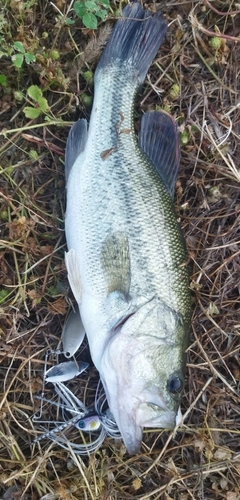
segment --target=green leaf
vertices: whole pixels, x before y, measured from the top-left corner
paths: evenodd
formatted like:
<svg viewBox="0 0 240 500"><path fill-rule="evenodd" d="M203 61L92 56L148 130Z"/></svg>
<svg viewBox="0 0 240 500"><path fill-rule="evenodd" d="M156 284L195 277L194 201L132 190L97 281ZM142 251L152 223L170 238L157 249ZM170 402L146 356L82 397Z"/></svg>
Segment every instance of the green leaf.
<svg viewBox="0 0 240 500"><path fill-rule="evenodd" d="M30 159L34 160L34 161L38 160L39 156L37 151L32 149L31 149L28 154Z"/></svg>
<svg viewBox="0 0 240 500"><path fill-rule="evenodd" d="M20 69L22 66L24 59L24 55L19 53L20 54L16 54L11 57L12 61L16 68Z"/></svg>
<svg viewBox="0 0 240 500"><path fill-rule="evenodd" d="M33 99L34 101L39 102L39 99L42 98L42 90L36 85L32 85L27 89L27 93L29 97Z"/></svg>
<svg viewBox="0 0 240 500"><path fill-rule="evenodd" d="M27 118L33 119L38 118L41 113L41 110L37 108L29 107L25 107L23 110L24 113Z"/></svg>
<svg viewBox="0 0 240 500"><path fill-rule="evenodd" d="M105 7L110 8L110 1L108 0L99 0L99 2L97 3L99 3Z"/></svg>
<svg viewBox="0 0 240 500"><path fill-rule="evenodd" d="M25 49L22 43L18 41L15 41L13 45L15 49L19 52L23 54L25 54Z"/></svg>
<svg viewBox="0 0 240 500"><path fill-rule="evenodd" d="M86 10L93 12L94 12L99 9L99 8L95 1L91 0L87 0L86 2L85 0L85 4Z"/></svg>
<svg viewBox="0 0 240 500"><path fill-rule="evenodd" d="M107 16L108 12L105 10L98 10L100 11L96 12L96 16L100 17L103 21L107 18Z"/></svg>
<svg viewBox="0 0 240 500"><path fill-rule="evenodd" d="M25 60L27 64L32 63L30 62L35 62L36 60L36 59L35 55L34 55L30 53L25 53Z"/></svg>
<svg viewBox="0 0 240 500"><path fill-rule="evenodd" d="M0 74L0 84L3 88L4 87L7 85L7 79L5 75L4 74Z"/></svg>
<svg viewBox="0 0 240 500"><path fill-rule="evenodd" d="M15 97L16 101L21 102L23 101L24 97L23 93L20 91L15 91L14 94L14 99Z"/></svg>
<svg viewBox="0 0 240 500"><path fill-rule="evenodd" d="M41 111L45 112L46 111L50 108L49 107L47 100L43 97L40 97L37 102L38 102L39 108L40 106Z"/></svg>
<svg viewBox="0 0 240 500"><path fill-rule="evenodd" d="M76 1L73 6L74 10L78 17L83 18L83 17L86 13L87 10L85 6L85 3L80 1Z"/></svg>
<svg viewBox="0 0 240 500"><path fill-rule="evenodd" d="M0 304L2 304L6 301L5 300L9 294L9 291L5 290L6 289L1 289L0 292Z"/></svg>
<svg viewBox="0 0 240 500"><path fill-rule="evenodd" d="M75 21L69 18L66 18L65 20L65 24L68 26L72 25L76 22Z"/></svg>
<svg viewBox="0 0 240 500"><path fill-rule="evenodd" d="M98 24L96 16L92 13L88 12L90 13L85 14L82 19L84 25L89 29L97 29L97 26Z"/></svg>

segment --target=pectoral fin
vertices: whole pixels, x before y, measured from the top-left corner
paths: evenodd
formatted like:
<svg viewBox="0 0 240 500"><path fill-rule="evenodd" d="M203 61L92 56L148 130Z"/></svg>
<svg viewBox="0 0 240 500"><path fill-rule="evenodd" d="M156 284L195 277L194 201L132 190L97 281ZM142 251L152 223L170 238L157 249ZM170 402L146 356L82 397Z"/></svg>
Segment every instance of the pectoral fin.
<svg viewBox="0 0 240 500"><path fill-rule="evenodd" d="M101 263L107 283L108 294L118 291L125 295L128 295L130 287L131 277L131 272L129 248L129 244L127 236L123 233L119 232L108 236L103 243L101 255Z"/></svg>
<svg viewBox="0 0 240 500"><path fill-rule="evenodd" d="M175 185L178 173L180 158L180 150L178 129L175 121L172 117L162 110L161 112L148 112L143 115L141 122L141 128L139 138L139 146L146 154L152 162L173 199L174 196Z"/></svg>
<svg viewBox="0 0 240 500"><path fill-rule="evenodd" d="M65 252L65 261L68 274L68 280L73 293L78 304L79 306L81 303L82 292L81 289L81 283L79 265L77 261L76 251L72 249L68 251L70 252Z"/></svg>
<svg viewBox="0 0 240 500"><path fill-rule="evenodd" d="M85 119L81 119L74 123L70 130L67 141L65 155L65 178L66 182L67 182L71 169L77 158L83 151L85 147L87 139L87 122Z"/></svg>

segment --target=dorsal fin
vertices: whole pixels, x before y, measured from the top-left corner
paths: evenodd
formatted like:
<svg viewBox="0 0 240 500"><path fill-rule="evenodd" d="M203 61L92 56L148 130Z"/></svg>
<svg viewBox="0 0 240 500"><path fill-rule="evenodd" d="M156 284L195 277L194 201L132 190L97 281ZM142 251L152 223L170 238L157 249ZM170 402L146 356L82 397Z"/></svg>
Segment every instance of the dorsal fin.
<svg viewBox="0 0 240 500"><path fill-rule="evenodd" d="M175 121L168 113L161 111L151 112L151 111L144 114L141 121L141 127L139 137L139 145L153 163L172 198L173 198L180 160L180 154L179 135L177 125Z"/></svg>

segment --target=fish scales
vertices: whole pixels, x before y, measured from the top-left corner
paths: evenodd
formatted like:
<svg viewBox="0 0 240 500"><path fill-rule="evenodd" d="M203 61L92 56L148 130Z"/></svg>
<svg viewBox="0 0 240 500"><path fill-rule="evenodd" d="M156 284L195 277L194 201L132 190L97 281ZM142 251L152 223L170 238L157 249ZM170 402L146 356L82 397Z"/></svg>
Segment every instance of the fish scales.
<svg viewBox="0 0 240 500"><path fill-rule="evenodd" d="M138 145L134 132L133 109L136 92L142 82L153 55L144 69L140 68L131 52L125 61L122 56L120 39L117 54L111 55L111 44L118 29L118 23L131 22L124 20L118 22L96 70L94 100L86 142L74 161L68 157L74 157L70 138L66 153L66 162L71 166L67 181L66 239L69 251L66 257L69 280L77 301L90 346L92 358L100 374L106 393L111 411L118 425L128 450L133 453L139 449L144 425L174 427L184 378L185 350L187 345L190 315L190 305L186 254L172 199L156 168ZM132 18L132 31L119 27L119 36L125 43L128 38L134 36L145 42L150 30L156 28L150 22L158 23L159 46L166 30L165 23L160 14L152 17L137 4L124 10L124 15ZM133 28L140 18L148 17L149 27ZM139 42L135 48L143 59L146 55ZM182 386L169 395L169 384ZM80 121L75 127L75 133L87 125Z"/></svg>
<svg viewBox="0 0 240 500"><path fill-rule="evenodd" d="M86 273L86 281L82 278L85 284L90 290L94 287L97 293L105 294L106 284L103 270L99 265L102 249L102 244L107 234L122 231L127 233L131 247L131 265L134 269L132 286L145 292L144 288L153 287L153 292L160 293L169 305L180 301L173 288L171 281L175 283L174 289L184 290L185 284L183 278L187 274L185 268L178 267L187 259L181 243L179 246L179 230L171 200L157 173L137 147L132 120L133 95L135 89L131 87L127 97L114 96L114 107L104 96L103 88L109 88L109 75L105 80L103 76L100 88L95 96L97 111L93 109L89 131L89 138L85 153L87 159L86 170L81 172L77 163L74 168L79 176L79 183L76 183L76 175L69 178L69 188L78 220L82 205L85 206L84 220L79 231L79 246L82 245L82 233L85 227L85 235L87 252L84 258ZM76 241L75 221L72 217L68 224L68 246L72 249L71 234ZM121 134L117 137L115 125L120 122L120 111L124 116L122 127L132 130L129 134ZM118 140L117 150L110 153L106 159L101 159L101 153L116 146ZM109 125L114 123L111 140L108 139ZM79 191L81 184L84 190L80 200ZM161 270L166 270L166 266L170 270L161 274ZM161 275L161 280L155 278ZM177 309L182 304L176 304ZM165 208L161 208L164 202ZM143 250L142 241L145 245Z"/></svg>

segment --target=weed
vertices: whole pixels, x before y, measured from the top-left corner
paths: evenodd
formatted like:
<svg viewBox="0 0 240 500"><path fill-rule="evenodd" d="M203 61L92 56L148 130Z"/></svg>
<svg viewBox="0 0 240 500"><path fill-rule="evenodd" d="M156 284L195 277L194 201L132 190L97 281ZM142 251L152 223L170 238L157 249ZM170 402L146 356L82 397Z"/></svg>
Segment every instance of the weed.
<svg viewBox="0 0 240 500"><path fill-rule="evenodd" d="M110 0L98 0L100 1L92 0L88 0L86 1L78 1L74 2L74 7L73 5L74 10L78 17L80 17L85 27L95 30L98 26L98 18L102 20L102 21L106 20L110 6Z"/></svg>
<svg viewBox="0 0 240 500"><path fill-rule="evenodd" d="M7 85L7 79L6 75L2 74L0 74L0 84L2 87L6 87Z"/></svg>
<svg viewBox="0 0 240 500"><path fill-rule="evenodd" d="M41 89L36 85L32 85L27 89L27 93L28 95L34 102L37 107L33 106L29 107L29 106L25 107L23 110L24 113L27 118L34 119L40 116L41 113L45 113L48 118L47 111L49 112L49 105L46 98L43 97L43 94Z"/></svg>
<svg viewBox="0 0 240 500"><path fill-rule="evenodd" d="M12 56L11 58L16 68L19 69L21 68L24 61L28 64L29 64L36 61L36 57L35 55L25 51L25 49L23 45L20 41L16 41L13 45L14 48L17 53L13 55Z"/></svg>

